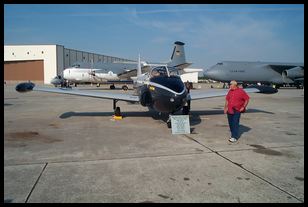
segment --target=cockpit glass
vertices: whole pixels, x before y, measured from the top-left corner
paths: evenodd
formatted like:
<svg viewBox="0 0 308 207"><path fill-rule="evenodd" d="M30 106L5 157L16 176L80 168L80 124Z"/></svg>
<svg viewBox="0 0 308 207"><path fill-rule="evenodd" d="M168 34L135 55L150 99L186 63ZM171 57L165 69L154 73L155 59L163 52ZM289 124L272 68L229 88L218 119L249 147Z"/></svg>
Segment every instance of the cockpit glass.
<svg viewBox="0 0 308 207"><path fill-rule="evenodd" d="M160 67L156 67L152 69L151 74L152 77L163 76L168 76L168 73L166 67L162 66L158 66Z"/></svg>
<svg viewBox="0 0 308 207"><path fill-rule="evenodd" d="M170 76L173 75L179 75L179 72L177 68L173 67L168 67L168 69Z"/></svg>
<svg viewBox="0 0 308 207"><path fill-rule="evenodd" d="M71 66L75 68L80 68L80 65L79 64L75 64Z"/></svg>

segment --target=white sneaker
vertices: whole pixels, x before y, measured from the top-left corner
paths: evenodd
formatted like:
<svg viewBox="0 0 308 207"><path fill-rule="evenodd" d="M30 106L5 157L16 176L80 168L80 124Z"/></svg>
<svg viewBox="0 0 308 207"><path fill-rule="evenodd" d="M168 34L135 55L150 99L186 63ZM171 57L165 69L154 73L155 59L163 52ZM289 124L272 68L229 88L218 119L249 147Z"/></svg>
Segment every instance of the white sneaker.
<svg viewBox="0 0 308 207"><path fill-rule="evenodd" d="M231 143L232 141L232 143L237 141L237 139L231 137L229 140Z"/></svg>

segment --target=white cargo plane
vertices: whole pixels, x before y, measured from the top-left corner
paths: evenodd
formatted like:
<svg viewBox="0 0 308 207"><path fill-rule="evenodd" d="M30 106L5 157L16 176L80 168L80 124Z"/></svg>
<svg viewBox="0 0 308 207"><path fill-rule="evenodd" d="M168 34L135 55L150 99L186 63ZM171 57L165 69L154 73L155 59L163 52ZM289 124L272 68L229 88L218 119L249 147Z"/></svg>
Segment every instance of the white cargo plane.
<svg viewBox="0 0 308 207"><path fill-rule="evenodd" d="M181 109L184 114L188 114L190 109L187 103L191 100L203 99L215 97L224 96L227 94L228 90L211 91L200 91L196 93L192 92L189 93L179 75L179 69L174 67L164 65L155 67L148 72L142 74L141 68L140 57L139 58L137 72L137 76L134 82L134 88L136 89L135 94L107 92L101 92L87 91L69 88L54 88L36 87L34 83L29 82L21 83L16 86L16 90L19 92L36 91L48 92L90 97L94 98L109 99L113 100L113 108L117 117L120 113L120 107L116 107L116 103L119 101L124 101L134 103L139 103L143 106L158 112L170 114L167 122L168 129L171 127L171 121L170 116ZM245 91L249 93L255 92L256 93L276 93L277 89L265 86L256 86L254 87L246 88Z"/></svg>
<svg viewBox="0 0 308 207"><path fill-rule="evenodd" d="M57 76L50 82L56 86L60 85L62 86L64 82L74 83L76 87L78 83L97 83L98 85L107 81L111 82L114 81L119 81L125 79L130 79L135 76L137 72L136 68L137 62L122 62L102 63L95 68L93 66L93 60L90 68L85 66L81 63L75 63L71 68L66 68L63 72L63 76ZM170 61L166 63L148 63L144 61L141 62L141 67L143 72L150 71L151 67L164 65L172 67L176 67L182 69L188 67L192 63L187 63L185 57L184 47L184 43L177 41L173 44L175 44ZM113 89L111 84L111 89ZM122 88L124 89L124 85Z"/></svg>

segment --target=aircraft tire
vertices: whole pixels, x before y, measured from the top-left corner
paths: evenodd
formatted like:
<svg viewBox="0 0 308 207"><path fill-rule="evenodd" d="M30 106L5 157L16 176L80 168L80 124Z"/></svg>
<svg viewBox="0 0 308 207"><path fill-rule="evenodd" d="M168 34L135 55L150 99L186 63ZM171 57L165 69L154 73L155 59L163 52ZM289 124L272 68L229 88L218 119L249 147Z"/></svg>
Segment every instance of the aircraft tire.
<svg viewBox="0 0 308 207"><path fill-rule="evenodd" d="M182 113L182 115L188 115L189 113L189 107L187 106L183 106Z"/></svg>
<svg viewBox="0 0 308 207"><path fill-rule="evenodd" d="M122 89L125 91L129 90L127 89L129 88L125 85L121 87L123 88Z"/></svg>
<svg viewBox="0 0 308 207"><path fill-rule="evenodd" d="M120 107L116 107L114 114L115 112L115 116L121 116L121 114Z"/></svg>
<svg viewBox="0 0 308 207"><path fill-rule="evenodd" d="M110 89L115 89L115 86L114 85L110 85Z"/></svg>

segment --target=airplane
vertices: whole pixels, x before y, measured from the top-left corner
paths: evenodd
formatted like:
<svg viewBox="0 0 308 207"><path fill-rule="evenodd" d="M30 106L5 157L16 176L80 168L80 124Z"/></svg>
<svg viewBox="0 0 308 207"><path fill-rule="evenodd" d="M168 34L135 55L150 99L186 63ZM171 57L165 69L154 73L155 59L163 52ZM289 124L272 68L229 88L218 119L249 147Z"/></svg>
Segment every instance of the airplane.
<svg viewBox="0 0 308 207"><path fill-rule="evenodd" d="M51 82L53 85L58 86L58 85L63 86L63 84L66 80L66 86L73 82L76 87L78 83L97 83L98 88L101 83L105 83L107 81L113 82L119 81L124 79L126 80L132 77L136 76L137 70L136 68L137 62L131 61L129 62L117 61L110 63L106 63L96 64L95 69L93 66L93 59L90 68L88 64L80 62L75 63L72 67L66 68L63 72L63 78L59 75L52 79ZM165 65L173 67L184 68L188 67L192 63L187 63L185 57L184 47L184 43L176 40L170 61L166 63L148 63L144 61L141 62L143 72L150 70L151 67ZM129 88L124 84L121 89L127 90ZM110 84L110 89L114 89L114 84Z"/></svg>
<svg viewBox="0 0 308 207"><path fill-rule="evenodd" d="M236 80L240 83L241 82L244 86L250 83L257 83L271 85L275 85L276 88L287 84L296 86L298 88L302 88L304 81L304 63L293 63L271 62L256 62L234 61L222 61L204 71L204 77L210 79L223 82L228 83L232 80Z"/></svg>
<svg viewBox="0 0 308 207"><path fill-rule="evenodd" d="M113 109L116 117L117 116L121 115L120 108L116 106L118 101L124 101L134 103L138 103L145 107L158 112L170 115L166 123L167 123L168 128L171 128L171 115L181 110L183 114L189 114L190 110L188 106L188 101L223 96L227 94L228 90L213 91L205 92L189 93L179 75L179 68L164 65L155 67L148 72L144 73L141 70L140 57L139 55L137 70L137 76L134 82L135 93L131 94L125 93L101 92L87 91L69 88L56 88L36 87L34 83L28 82L21 83L16 86L16 91L21 92L36 91L56 93L89 97L113 100ZM267 86L260 86L256 85L245 88L244 90L249 93L259 93L272 94L277 92L277 89Z"/></svg>

